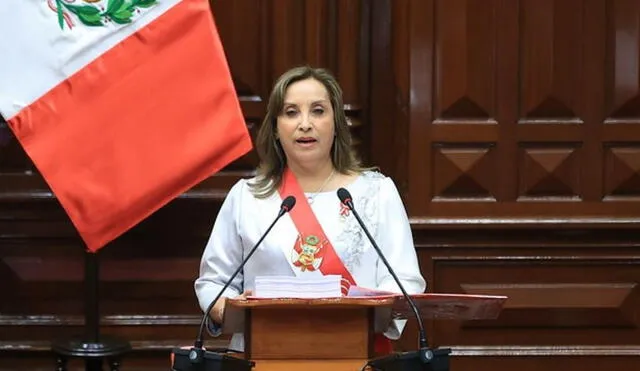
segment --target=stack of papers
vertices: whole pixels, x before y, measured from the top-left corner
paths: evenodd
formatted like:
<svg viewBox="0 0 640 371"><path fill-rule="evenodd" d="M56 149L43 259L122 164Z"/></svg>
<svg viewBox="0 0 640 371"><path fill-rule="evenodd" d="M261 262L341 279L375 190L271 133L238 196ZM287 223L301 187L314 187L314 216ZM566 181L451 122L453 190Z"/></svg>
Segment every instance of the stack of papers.
<svg viewBox="0 0 640 371"><path fill-rule="evenodd" d="M302 277L290 276L258 276L255 278L254 297L261 298L326 298L341 297L341 275L327 275L325 276Z"/></svg>

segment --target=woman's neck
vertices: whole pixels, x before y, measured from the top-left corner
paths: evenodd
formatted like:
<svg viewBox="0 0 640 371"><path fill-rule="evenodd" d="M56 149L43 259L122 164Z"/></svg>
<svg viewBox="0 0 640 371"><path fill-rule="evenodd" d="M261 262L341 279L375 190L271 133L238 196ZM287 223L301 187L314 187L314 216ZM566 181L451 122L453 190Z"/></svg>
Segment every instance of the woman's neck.
<svg viewBox="0 0 640 371"><path fill-rule="evenodd" d="M321 183L325 182L335 171L332 163L331 160L315 166L301 166L294 164L289 165L290 170L294 173L303 191L308 192L315 192Z"/></svg>

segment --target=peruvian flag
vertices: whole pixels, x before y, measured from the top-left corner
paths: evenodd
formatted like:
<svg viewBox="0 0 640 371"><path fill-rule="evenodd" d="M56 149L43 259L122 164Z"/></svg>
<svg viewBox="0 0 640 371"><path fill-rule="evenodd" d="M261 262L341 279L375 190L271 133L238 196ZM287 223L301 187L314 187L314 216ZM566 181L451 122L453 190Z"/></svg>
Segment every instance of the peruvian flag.
<svg viewBox="0 0 640 371"><path fill-rule="evenodd" d="M58 199L90 250L94 252L179 195L251 150L252 146L213 19L208 0L0 0L0 51L0 112Z"/></svg>

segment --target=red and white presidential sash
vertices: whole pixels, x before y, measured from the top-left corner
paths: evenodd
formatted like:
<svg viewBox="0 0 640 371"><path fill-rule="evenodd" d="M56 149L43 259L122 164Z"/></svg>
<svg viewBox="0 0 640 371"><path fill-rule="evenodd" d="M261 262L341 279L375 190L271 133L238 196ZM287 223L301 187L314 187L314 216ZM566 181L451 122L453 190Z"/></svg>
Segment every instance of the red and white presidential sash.
<svg viewBox="0 0 640 371"><path fill-rule="evenodd" d="M335 251L330 241L325 234L295 176L290 169L286 168L283 176L283 180L278 193L282 198L292 195L298 200L295 207L289 213L298 231L298 236L293 246L291 263L294 269L295 274L299 275L309 271L318 271L325 275L342 275L342 293L346 295L351 285L357 284ZM393 352L392 343L382 334L376 334L375 338L374 347L376 354L389 354Z"/></svg>
<svg viewBox="0 0 640 371"><path fill-rule="evenodd" d="M342 279L342 293L345 295L351 285L356 285L355 281L340 258L323 230L312 209L294 174L290 169L286 168L283 176L283 180L279 190L281 197L292 195L298 200L295 208L289 213L298 231L298 236L293 247L290 261L297 275L307 272L319 271L324 275L340 275Z"/></svg>

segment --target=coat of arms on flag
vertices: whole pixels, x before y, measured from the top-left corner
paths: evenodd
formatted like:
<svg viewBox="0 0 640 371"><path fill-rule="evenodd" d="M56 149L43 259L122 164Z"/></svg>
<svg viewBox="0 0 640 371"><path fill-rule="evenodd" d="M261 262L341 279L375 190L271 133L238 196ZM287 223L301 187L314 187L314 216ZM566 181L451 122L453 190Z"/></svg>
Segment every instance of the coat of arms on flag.
<svg viewBox="0 0 640 371"><path fill-rule="evenodd" d="M60 28L64 29L65 25L71 30L75 25L74 18L87 26L104 26L112 22L118 24L127 24L132 22L132 19L144 9L157 4L158 0L45 0L48 6L52 11L56 12Z"/></svg>

